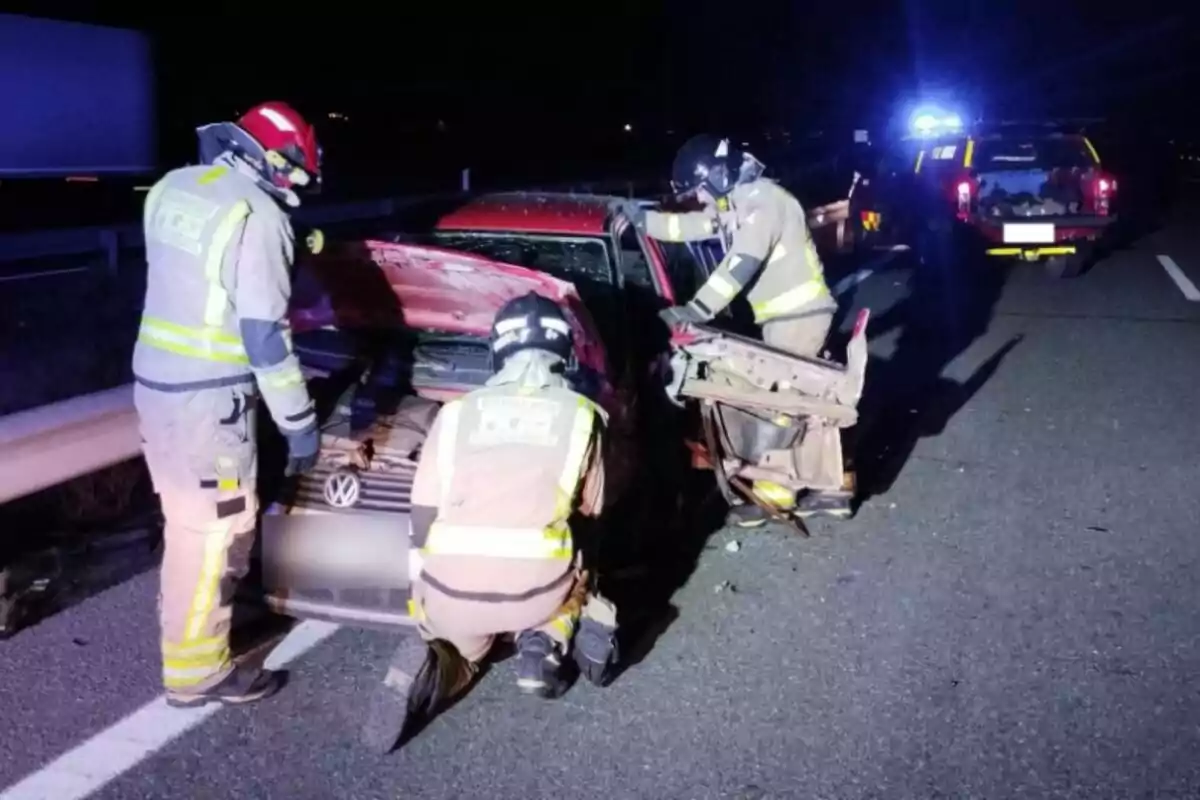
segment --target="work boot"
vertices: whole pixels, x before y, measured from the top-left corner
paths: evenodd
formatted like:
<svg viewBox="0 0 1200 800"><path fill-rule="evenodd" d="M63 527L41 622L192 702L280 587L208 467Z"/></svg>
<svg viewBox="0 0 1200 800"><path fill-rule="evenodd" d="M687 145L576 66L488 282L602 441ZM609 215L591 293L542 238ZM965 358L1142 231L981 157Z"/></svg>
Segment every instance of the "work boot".
<svg viewBox="0 0 1200 800"><path fill-rule="evenodd" d="M167 704L176 708L190 708L203 706L213 702L228 705L243 705L267 698L275 693L282 687L284 680L284 673L243 665L235 668L228 677L211 689L196 693L168 691L166 697Z"/></svg>
<svg viewBox="0 0 1200 800"><path fill-rule="evenodd" d="M583 611L573 643L572 654L581 674L595 686L606 686L609 676L609 668L617 663L620 656L616 634L617 630L616 607L612 602L598 595L591 595Z"/></svg>
<svg viewBox="0 0 1200 800"><path fill-rule="evenodd" d="M801 518L806 518L818 516L828 516L843 519L849 518L852 514L853 493L842 491L809 491L799 498L794 515Z"/></svg>
<svg viewBox="0 0 1200 800"><path fill-rule="evenodd" d="M536 631L526 631L518 635L516 642L518 654L518 689L523 693L549 699L559 696L566 688L560 673L561 662L555 642L544 632Z"/></svg>
<svg viewBox="0 0 1200 800"><path fill-rule="evenodd" d="M464 691L475 677L477 667L462 657L453 645L439 639L428 643L414 636L407 636L392 655L385 677L375 690L362 731L362 741L371 750L382 755L391 751L399 742L410 722L420 715L429 715Z"/></svg>

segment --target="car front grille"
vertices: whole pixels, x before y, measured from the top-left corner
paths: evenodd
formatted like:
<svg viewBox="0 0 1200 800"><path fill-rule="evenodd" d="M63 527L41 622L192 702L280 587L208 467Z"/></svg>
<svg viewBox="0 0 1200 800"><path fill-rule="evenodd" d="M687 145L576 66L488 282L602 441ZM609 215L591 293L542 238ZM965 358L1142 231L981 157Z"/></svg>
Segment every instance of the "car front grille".
<svg viewBox="0 0 1200 800"><path fill-rule="evenodd" d="M391 462L386 468L358 472L361 482L361 494L357 504L348 508L331 507L324 499L324 487L327 479L336 469L329 465L319 465L297 481L290 505L294 508L326 512L355 514L360 513L395 514L411 512L411 496L416 464L410 461Z"/></svg>

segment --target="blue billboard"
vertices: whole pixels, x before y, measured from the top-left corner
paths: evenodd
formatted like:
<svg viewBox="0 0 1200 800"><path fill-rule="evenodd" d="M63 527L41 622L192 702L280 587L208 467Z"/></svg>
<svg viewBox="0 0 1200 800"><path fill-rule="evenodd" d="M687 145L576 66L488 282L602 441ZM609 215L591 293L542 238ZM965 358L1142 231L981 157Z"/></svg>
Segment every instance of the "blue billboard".
<svg viewBox="0 0 1200 800"><path fill-rule="evenodd" d="M153 171L157 158L157 131L152 50L147 36L136 31L76 23L0 14L0 177L123 174Z"/></svg>

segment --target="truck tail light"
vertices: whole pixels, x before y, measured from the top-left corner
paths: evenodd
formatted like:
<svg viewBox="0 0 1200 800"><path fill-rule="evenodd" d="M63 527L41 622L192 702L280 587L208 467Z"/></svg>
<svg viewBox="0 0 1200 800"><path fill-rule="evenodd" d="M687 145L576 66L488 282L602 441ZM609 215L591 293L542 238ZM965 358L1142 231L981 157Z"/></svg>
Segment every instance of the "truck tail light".
<svg viewBox="0 0 1200 800"><path fill-rule="evenodd" d="M1095 213L1100 216L1106 216L1110 214L1111 201L1117 189L1117 180L1105 175L1100 175L1093 182L1092 202Z"/></svg>
<svg viewBox="0 0 1200 800"><path fill-rule="evenodd" d="M964 180L958 183L956 187L957 211L958 218L965 221L970 215L974 189L972 182Z"/></svg>

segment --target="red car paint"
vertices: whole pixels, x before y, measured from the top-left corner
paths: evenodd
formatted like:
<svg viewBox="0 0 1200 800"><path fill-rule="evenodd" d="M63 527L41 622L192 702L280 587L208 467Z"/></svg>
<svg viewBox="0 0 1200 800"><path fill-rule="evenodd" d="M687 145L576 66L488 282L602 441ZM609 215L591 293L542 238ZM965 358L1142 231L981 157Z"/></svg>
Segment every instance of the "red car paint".
<svg viewBox="0 0 1200 800"><path fill-rule="evenodd" d="M435 225L435 230L444 231L505 233L619 238L629 224L626 218L612 214L611 206L618 198L596 195L579 195L549 192L524 192L518 193L483 195L441 217ZM653 239L639 235L659 293L670 304L676 304L676 300L666 267L666 260L658 244Z"/></svg>
<svg viewBox="0 0 1200 800"><path fill-rule="evenodd" d="M293 331L300 333L326 327L349 328L400 327L488 336L494 316L505 303L530 292L541 294L562 307L574 330L576 353L579 362L604 377L598 402L609 409L615 393L606 369L607 357L593 321L572 284L539 272L444 248L369 240L311 258L297 271L290 316ZM381 291L385 283L392 294Z"/></svg>
<svg viewBox="0 0 1200 800"><path fill-rule="evenodd" d="M440 230L553 234L580 236L601 236L608 233L609 209L606 201L585 196L576 197L549 193L490 194L478 198L440 218L435 227Z"/></svg>

